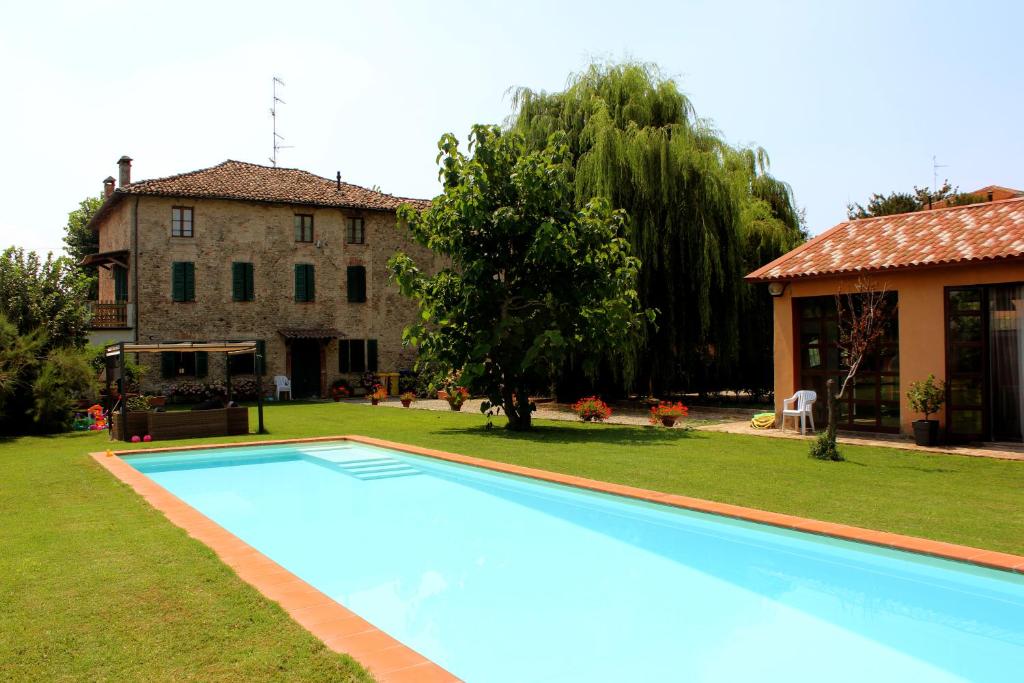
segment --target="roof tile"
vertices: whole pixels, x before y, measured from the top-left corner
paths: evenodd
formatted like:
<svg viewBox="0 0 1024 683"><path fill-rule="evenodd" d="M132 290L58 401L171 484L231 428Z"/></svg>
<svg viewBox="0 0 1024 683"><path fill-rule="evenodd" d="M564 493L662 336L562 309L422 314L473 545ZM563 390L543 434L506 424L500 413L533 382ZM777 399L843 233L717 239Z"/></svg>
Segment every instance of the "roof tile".
<svg viewBox="0 0 1024 683"><path fill-rule="evenodd" d="M849 221L840 224L748 275L746 279L752 281L785 280L816 276L1010 258L1024 256L1024 197L999 201Z"/></svg>
<svg viewBox="0 0 1024 683"><path fill-rule="evenodd" d="M270 167L233 160L228 160L213 167L167 177L140 181L118 189L118 193L134 195L150 195L197 198L216 198L392 211L406 201L421 208L427 205L428 201L394 196L351 184L322 177L299 169Z"/></svg>

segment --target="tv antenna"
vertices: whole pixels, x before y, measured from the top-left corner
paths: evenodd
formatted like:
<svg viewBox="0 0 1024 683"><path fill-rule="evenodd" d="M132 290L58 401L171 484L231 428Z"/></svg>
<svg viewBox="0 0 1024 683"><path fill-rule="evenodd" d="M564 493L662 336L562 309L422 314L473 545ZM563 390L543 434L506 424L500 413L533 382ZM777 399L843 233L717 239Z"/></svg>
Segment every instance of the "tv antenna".
<svg viewBox="0 0 1024 683"><path fill-rule="evenodd" d="M281 149L293 148L293 146L279 144L286 139L281 135L277 133L276 125L277 109L277 104L287 104L277 96L277 85L286 86L281 78L274 76L272 86L273 90L272 103L270 110L270 114L272 118L273 139L273 143L272 147L273 153L269 159L274 167L277 168L277 162L278 154Z"/></svg>
<svg viewBox="0 0 1024 683"><path fill-rule="evenodd" d="M948 165L942 164L937 164L937 159L935 155L933 155L932 163L933 169L933 196L937 191L937 187L938 169L948 167Z"/></svg>

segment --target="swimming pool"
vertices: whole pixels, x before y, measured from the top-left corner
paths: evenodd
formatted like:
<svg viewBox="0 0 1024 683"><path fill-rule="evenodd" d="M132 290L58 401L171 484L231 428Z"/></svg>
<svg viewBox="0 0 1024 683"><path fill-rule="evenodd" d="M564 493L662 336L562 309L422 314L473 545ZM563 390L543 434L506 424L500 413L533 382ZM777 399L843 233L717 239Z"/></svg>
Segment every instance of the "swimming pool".
<svg viewBox="0 0 1024 683"><path fill-rule="evenodd" d="M541 681L890 681L1013 681L1024 668L1024 576L611 496L351 442L328 442L143 455L124 458L135 468L243 540L390 635L467 681L506 682Z"/></svg>

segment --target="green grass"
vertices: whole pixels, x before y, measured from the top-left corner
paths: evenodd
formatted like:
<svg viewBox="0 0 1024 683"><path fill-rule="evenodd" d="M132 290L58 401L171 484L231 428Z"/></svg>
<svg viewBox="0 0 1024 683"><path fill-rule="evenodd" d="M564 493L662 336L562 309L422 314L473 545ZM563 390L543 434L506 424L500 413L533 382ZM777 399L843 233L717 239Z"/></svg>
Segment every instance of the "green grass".
<svg viewBox="0 0 1024 683"><path fill-rule="evenodd" d="M243 583L203 545L191 539L85 455L108 447L104 434L79 434L0 440L0 679L223 680L291 679L356 681L369 679L350 659L329 652L277 607ZM339 404L268 405L265 420L273 438L355 433L576 475L1024 555L1024 463L868 447L842 446L847 463L810 461L805 442L726 434L574 423L542 423L529 435L482 429L482 416ZM245 440L236 437L204 440L222 442Z"/></svg>

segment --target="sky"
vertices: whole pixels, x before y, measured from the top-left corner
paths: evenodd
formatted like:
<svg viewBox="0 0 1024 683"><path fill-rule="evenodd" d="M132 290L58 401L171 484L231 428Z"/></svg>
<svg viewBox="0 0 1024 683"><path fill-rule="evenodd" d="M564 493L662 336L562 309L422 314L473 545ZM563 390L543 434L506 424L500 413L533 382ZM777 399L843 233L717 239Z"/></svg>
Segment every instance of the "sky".
<svg viewBox="0 0 1024 683"><path fill-rule="evenodd" d="M439 191L435 161L437 140L446 131L464 138L473 123L502 123L511 112L509 88L561 91L570 76L595 60L637 60L657 64L732 144L761 146L769 153L773 174L790 183L811 233L818 233L845 219L846 205L872 194L933 184L933 156L940 175L966 191L993 184L1024 188L1024 137L1020 131L1024 109L1024 53L1018 32L1024 23L1024 3L880 2L561 2L557 0L392 2L200 2L148 3L114 0L37 1L0 8L0 199L0 245L59 252L67 215L85 196L98 195L121 155L132 156L134 180L185 172L231 159L267 164L271 155L271 79L282 78L277 129L293 147L279 151L279 165L306 170L402 196L431 197Z"/></svg>

